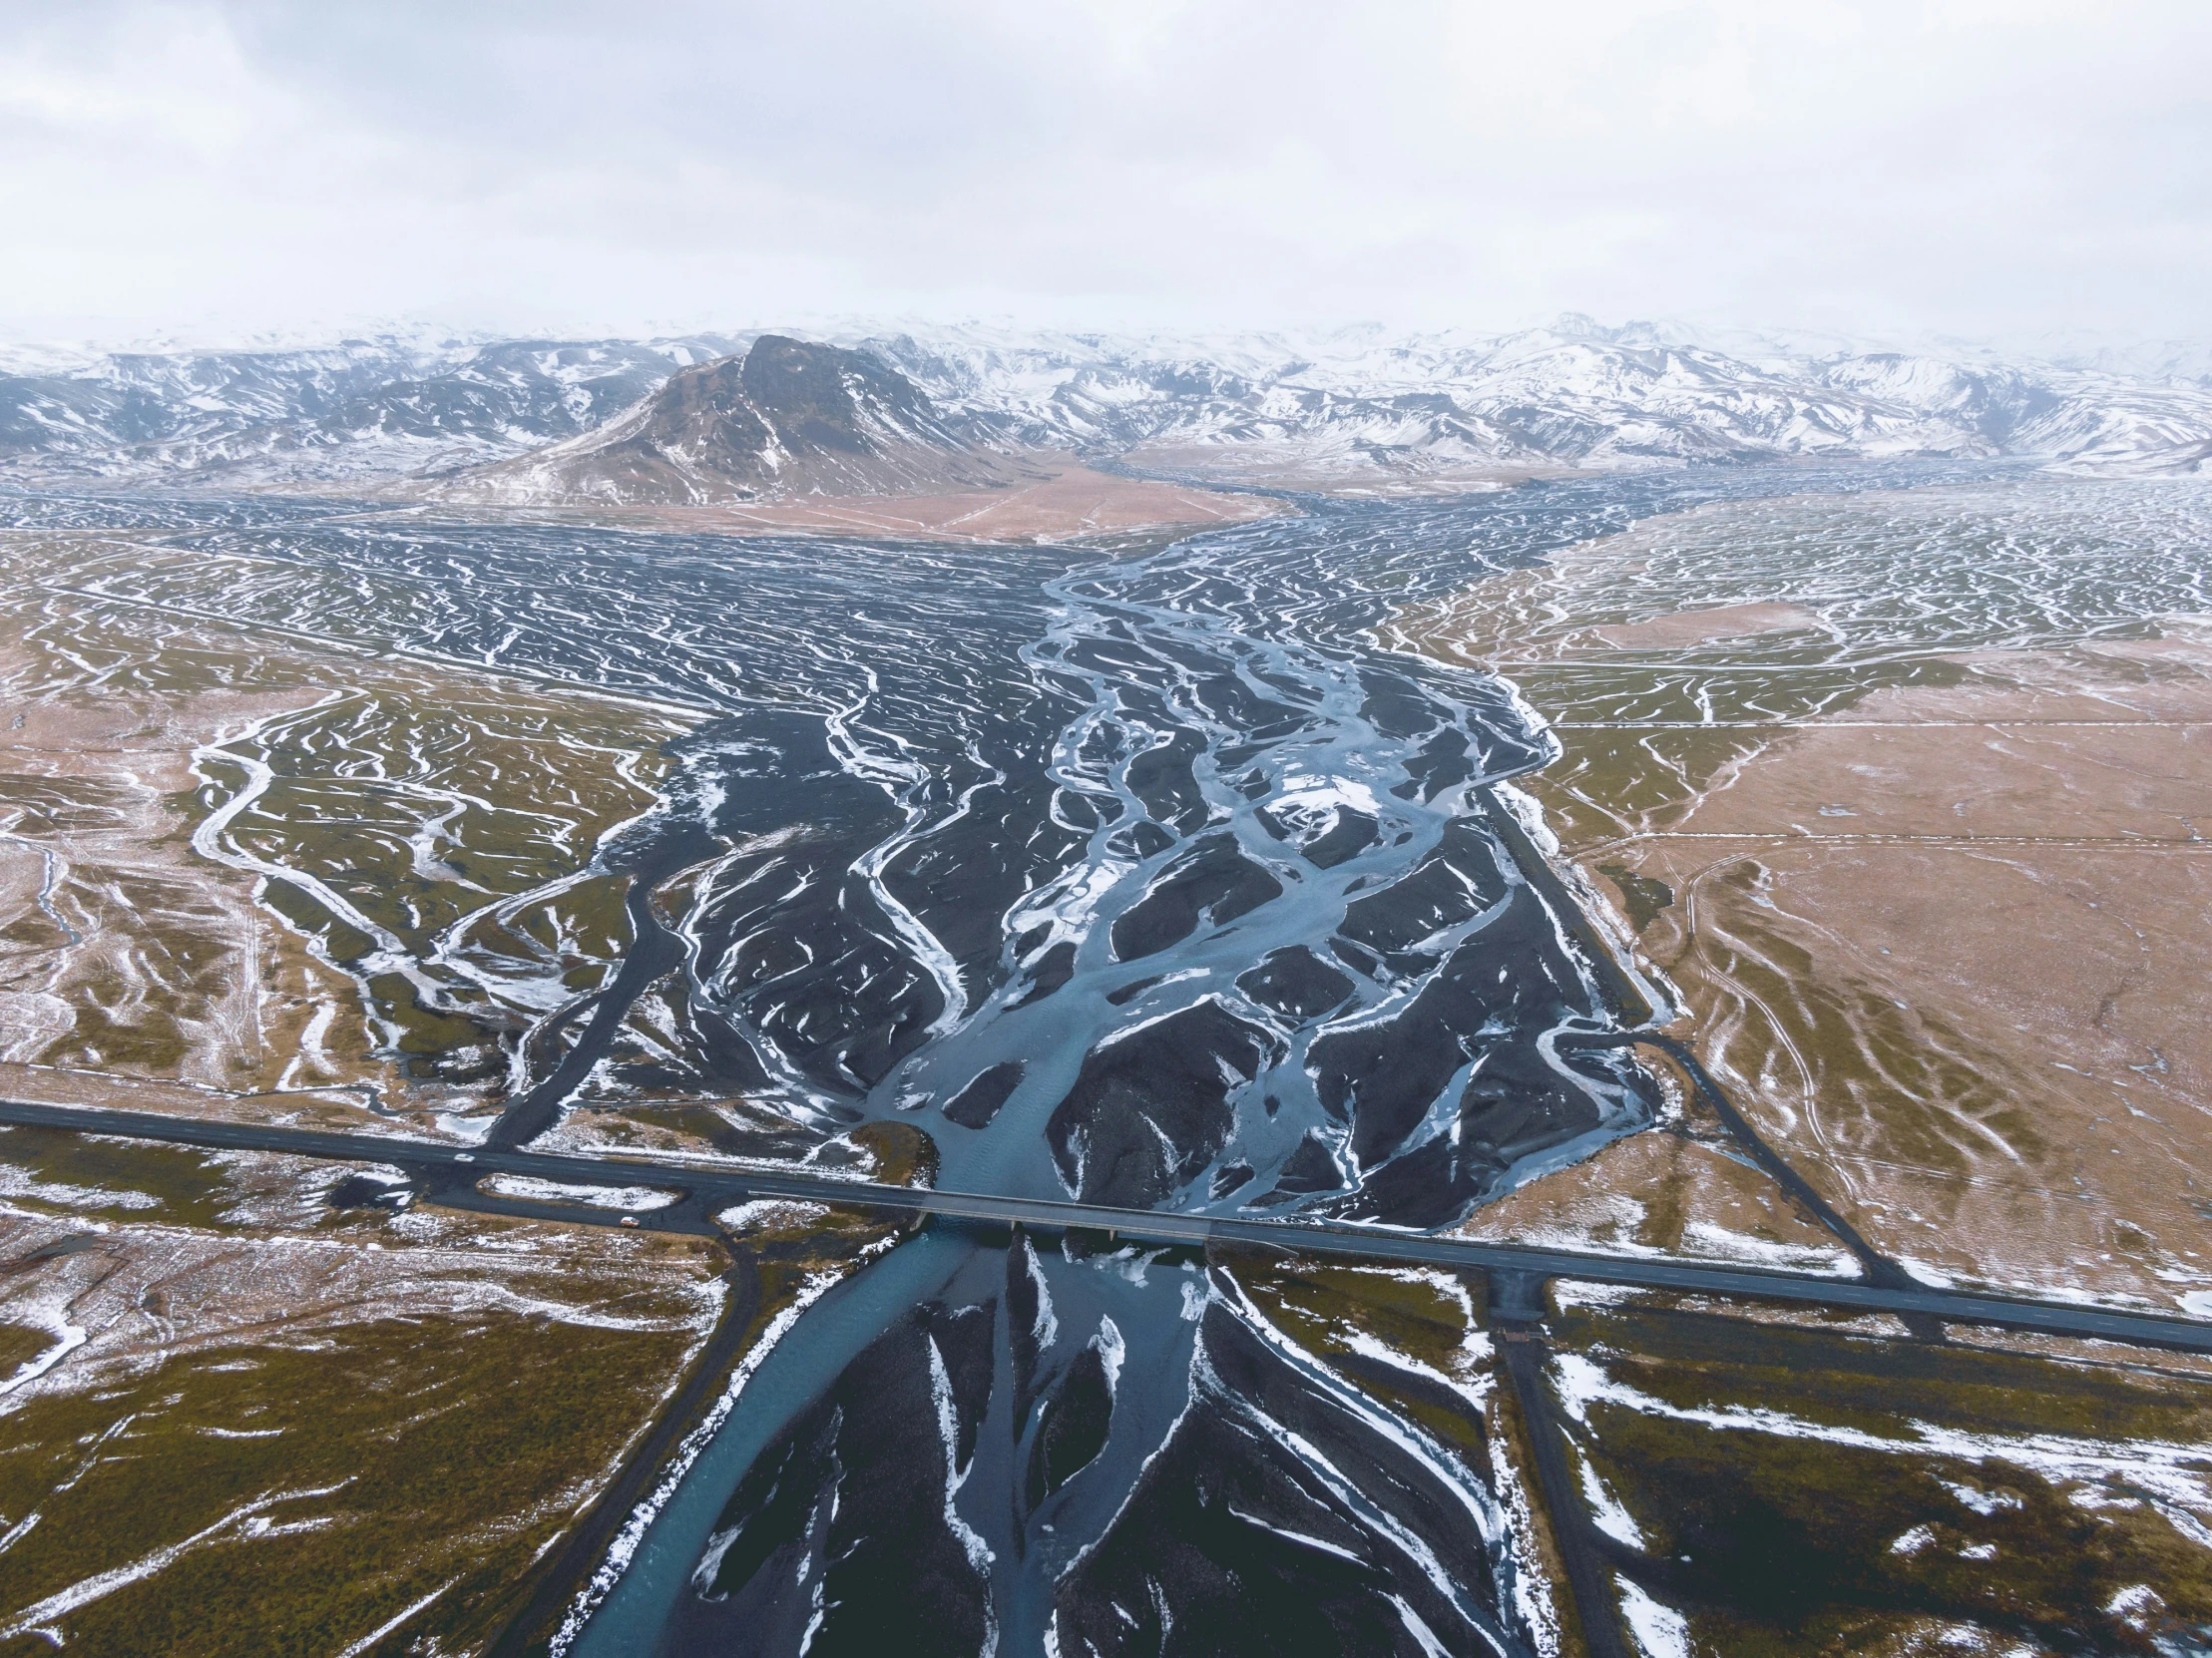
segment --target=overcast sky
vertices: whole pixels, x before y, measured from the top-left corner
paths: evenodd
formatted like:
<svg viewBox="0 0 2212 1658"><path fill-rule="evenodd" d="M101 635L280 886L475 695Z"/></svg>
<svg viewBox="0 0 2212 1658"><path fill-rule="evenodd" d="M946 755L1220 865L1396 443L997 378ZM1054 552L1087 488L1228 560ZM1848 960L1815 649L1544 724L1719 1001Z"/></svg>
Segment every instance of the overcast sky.
<svg viewBox="0 0 2212 1658"><path fill-rule="evenodd" d="M17 338L81 331L290 329L403 317L514 329L739 325L841 314L1199 327L1352 321L1500 329L1558 313L2017 339L2081 331L2128 339L2212 334L2212 5L2201 0L1674 4L1082 0L407 0L130 4L0 0L0 325Z"/></svg>

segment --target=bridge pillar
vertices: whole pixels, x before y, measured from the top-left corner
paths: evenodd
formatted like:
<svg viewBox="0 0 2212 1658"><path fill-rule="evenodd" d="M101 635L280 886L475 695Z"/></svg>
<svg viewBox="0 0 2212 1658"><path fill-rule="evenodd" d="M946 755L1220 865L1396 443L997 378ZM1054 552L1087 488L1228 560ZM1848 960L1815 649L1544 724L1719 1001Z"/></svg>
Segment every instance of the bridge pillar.
<svg viewBox="0 0 2212 1658"><path fill-rule="evenodd" d="M1493 1268L1488 1270L1489 1312L1492 1320L1516 1323L1542 1323L1549 1314L1546 1292L1549 1277L1537 1272L1519 1269Z"/></svg>

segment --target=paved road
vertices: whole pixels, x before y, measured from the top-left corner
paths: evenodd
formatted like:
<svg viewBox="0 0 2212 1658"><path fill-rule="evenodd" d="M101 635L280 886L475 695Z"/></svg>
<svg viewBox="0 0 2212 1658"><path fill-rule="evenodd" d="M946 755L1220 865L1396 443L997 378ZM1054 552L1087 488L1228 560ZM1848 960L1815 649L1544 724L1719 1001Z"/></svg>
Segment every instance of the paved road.
<svg viewBox="0 0 2212 1658"><path fill-rule="evenodd" d="M1634 1658L1635 1651L1623 1631L1618 1598L1610 1586L1610 1570L1597 1545L1597 1529L1571 1471L1566 1443L1546 1383L1547 1351L1538 1333L1526 1326L1501 1329L1501 1358L1523 1420L1524 1439L1536 1463L1541 1489L1589 1658Z"/></svg>
<svg viewBox="0 0 2212 1658"><path fill-rule="evenodd" d="M1619 1257L1329 1224L1198 1216L1058 1201L926 1190L812 1176L697 1167L642 1157L587 1157L512 1149L467 1148L417 1140L185 1118L160 1114L0 1100L0 1122L224 1149L396 1165L436 1190L500 1172L595 1186L651 1186L684 1193L708 1212L752 1196L779 1197L1056 1230L1099 1230L1131 1242L1168 1245L1218 1241L1318 1255L1404 1262L1899 1315L2212 1354L2212 1321L1906 1285L1893 1285L1667 1258ZM618 1212L579 1206L561 1218L612 1225Z"/></svg>

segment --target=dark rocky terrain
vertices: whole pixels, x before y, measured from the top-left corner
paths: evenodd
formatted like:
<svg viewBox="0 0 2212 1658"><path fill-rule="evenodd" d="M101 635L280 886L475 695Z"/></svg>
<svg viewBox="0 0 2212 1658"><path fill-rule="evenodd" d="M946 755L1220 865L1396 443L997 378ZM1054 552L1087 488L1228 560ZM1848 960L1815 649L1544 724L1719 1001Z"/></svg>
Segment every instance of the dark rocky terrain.
<svg viewBox="0 0 2212 1658"><path fill-rule="evenodd" d="M509 504L715 505L815 495L906 494L988 488L1043 474L977 444L899 372L867 353L766 333L744 353L677 370L650 397L612 423L570 441L465 474L435 491L443 499Z"/></svg>

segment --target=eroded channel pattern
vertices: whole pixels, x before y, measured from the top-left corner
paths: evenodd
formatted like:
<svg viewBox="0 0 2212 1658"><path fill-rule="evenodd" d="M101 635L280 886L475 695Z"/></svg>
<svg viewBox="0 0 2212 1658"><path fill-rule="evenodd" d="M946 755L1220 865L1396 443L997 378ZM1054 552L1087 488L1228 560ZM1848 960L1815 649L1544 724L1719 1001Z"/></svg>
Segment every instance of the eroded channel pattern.
<svg viewBox="0 0 2212 1658"><path fill-rule="evenodd" d="M660 807L602 842L594 872L629 881L627 950L600 985L547 1001L533 1030L503 1036L513 1059L503 1139L531 1138L576 1100L614 1104L643 1086L763 1096L814 1127L916 1113L940 1138L946 1182L1143 1205L1313 1207L1394 1224L1441 1225L1535 1159L1637 1124L1648 1104L1629 1065L1607 1052L1561 1057L1549 1037L1606 1021L1588 974L1482 815L1482 792L1545 761L1549 739L1500 681L1379 657L1360 632L1405 588L1499 566L1625 517L1617 492L1585 491L1536 506L1327 508L1297 531L1245 528L1115 560L1050 549L955 551L614 537L565 529L453 529L373 521L218 529L90 564L79 584L148 603L591 684L712 716L675 741ZM380 928L363 975L406 978L399 934ZM420 971L451 976L467 941L440 938ZM306 871L297 891L336 890Z"/></svg>
<svg viewBox="0 0 2212 1658"><path fill-rule="evenodd" d="M1491 1193L1648 1120L1653 1095L1622 1050L1558 1044L1612 1023L1586 963L1491 826L1493 791L1551 756L1549 736L1500 679L1380 651L1367 632L1393 607L1711 495L1788 489L1791 479L1719 474L1551 486L1454 502L1338 503L1161 547L962 550L617 534L574 527L463 527L376 516L192 530L82 559L74 586L120 599L577 685L684 711L656 807L601 839L589 870L625 888L623 949L522 1033L492 1033L512 1059L496 1139L517 1142L657 1091L741 1096L811 1128L919 1121L940 1144L944 1185L1114 1202L1443 1225ZM763 1446L706 1505L672 1503L644 1548L684 1562L674 1577L630 1576L581 1631L580 1650L881 1650L886 1615L940 1631L947 1651L1283 1651L1286 1629L1344 1651L1531 1651L1494 1470L1388 1408L1352 1371L1289 1342L1230 1277L1172 1263L977 1236L888 1324L859 1296L826 1295L793 1331L786 1384L743 1396L729 1419ZM391 984L408 937L390 928L357 965Z"/></svg>

